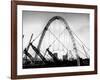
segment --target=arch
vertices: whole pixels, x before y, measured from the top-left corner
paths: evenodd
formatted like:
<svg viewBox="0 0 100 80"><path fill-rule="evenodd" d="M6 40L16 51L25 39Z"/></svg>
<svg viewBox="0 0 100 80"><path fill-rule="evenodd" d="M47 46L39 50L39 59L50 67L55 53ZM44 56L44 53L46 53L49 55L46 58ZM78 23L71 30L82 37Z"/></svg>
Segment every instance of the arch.
<svg viewBox="0 0 100 80"><path fill-rule="evenodd" d="M47 23L42 32L42 34L39 41L37 48L39 51L44 37L46 33L46 32L48 29L51 23L56 20L60 20L60 21L64 22L64 23L66 26L66 31L67 29L69 33L72 41L73 47L74 51L75 50L77 58L77 65L81 65L80 64L79 58L76 45L74 37L70 28L66 20L60 16L55 16L51 18ZM35 55L35 57L36 57L36 56Z"/></svg>

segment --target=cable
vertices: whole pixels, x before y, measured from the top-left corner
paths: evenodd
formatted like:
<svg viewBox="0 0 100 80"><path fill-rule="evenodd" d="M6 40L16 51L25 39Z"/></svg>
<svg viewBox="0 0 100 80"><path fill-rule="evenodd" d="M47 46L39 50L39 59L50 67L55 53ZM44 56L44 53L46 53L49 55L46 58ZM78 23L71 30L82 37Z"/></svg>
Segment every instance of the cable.
<svg viewBox="0 0 100 80"><path fill-rule="evenodd" d="M32 43L39 37L42 32L42 30L40 34L39 32L39 35L34 38L32 42Z"/></svg>
<svg viewBox="0 0 100 80"><path fill-rule="evenodd" d="M89 51L90 49L82 42L84 41L81 41L75 33L75 32L72 31L72 32L80 41Z"/></svg>
<svg viewBox="0 0 100 80"><path fill-rule="evenodd" d="M64 43L63 45L62 43L52 32L48 29L53 36L62 44L65 49L67 49L67 51L69 50L65 47Z"/></svg>

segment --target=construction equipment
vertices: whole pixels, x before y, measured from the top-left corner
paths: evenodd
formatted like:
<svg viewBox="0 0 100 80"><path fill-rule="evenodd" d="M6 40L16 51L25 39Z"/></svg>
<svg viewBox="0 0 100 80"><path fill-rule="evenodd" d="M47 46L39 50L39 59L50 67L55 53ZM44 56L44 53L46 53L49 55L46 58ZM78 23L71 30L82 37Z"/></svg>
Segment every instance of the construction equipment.
<svg viewBox="0 0 100 80"><path fill-rule="evenodd" d="M30 44L32 48L36 53L42 60L44 63L47 63L47 61L37 48L33 45L32 44L31 42Z"/></svg>
<svg viewBox="0 0 100 80"><path fill-rule="evenodd" d="M52 53L49 49L50 48L45 49L47 50L49 55L53 58L54 62L56 62L57 64L58 60Z"/></svg>

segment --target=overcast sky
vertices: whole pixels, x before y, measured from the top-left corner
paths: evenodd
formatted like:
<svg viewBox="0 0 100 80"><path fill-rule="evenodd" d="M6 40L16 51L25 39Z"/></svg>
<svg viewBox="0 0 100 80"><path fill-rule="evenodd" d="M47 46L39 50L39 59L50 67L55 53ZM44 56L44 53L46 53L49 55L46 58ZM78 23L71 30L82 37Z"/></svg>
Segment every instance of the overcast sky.
<svg viewBox="0 0 100 80"><path fill-rule="evenodd" d="M23 11L23 36L24 34L23 43L23 48L25 48L28 44L31 34L33 33L33 39L41 33L41 32L47 23L52 17L56 16L60 16L64 18L67 22L72 31L74 31L81 40L85 43L88 48L89 48L89 39L90 41L89 34L89 28L90 30L89 26L90 28L89 23L89 14L71 13L63 13L59 12L61 13L47 12L41 12L27 11ZM55 22L51 23L50 28L49 26L50 30L54 33L54 35L60 36L58 35L64 30L64 26L63 28L64 24L60 21L53 21ZM49 34L48 33L45 37L45 39L43 43L44 44L50 43L50 40L48 43L48 39L47 37L51 35ZM63 35L62 33L63 37L64 35L68 35L65 31ZM36 42L33 43L36 44L34 43L38 44L39 37ZM52 35L51 37L48 38L51 38L52 37L53 39ZM59 41L54 42L56 43Z"/></svg>

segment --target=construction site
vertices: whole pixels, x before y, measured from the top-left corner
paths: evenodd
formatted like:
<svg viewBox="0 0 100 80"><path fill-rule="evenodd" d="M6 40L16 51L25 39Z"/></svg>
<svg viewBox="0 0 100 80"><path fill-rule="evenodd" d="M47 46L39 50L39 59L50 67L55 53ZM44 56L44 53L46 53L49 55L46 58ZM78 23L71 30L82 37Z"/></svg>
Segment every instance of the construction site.
<svg viewBox="0 0 100 80"><path fill-rule="evenodd" d="M37 37L34 38L34 33L31 34L30 39L28 44L23 50L23 56L22 61L23 59L22 66L23 64L23 69L34 68L40 68L57 67L65 67L82 66L89 66L90 64L89 48L83 43L83 42L72 30L65 19L60 16L55 16L48 20L48 21L44 27L44 28ZM57 26L57 30L53 31L54 30L50 29L50 25L54 23L52 22L56 22L57 21L61 21L59 22L63 23L64 26L61 31L61 28L59 32L58 30L57 32L58 28ZM31 47L31 51L29 51L30 49Z"/></svg>

